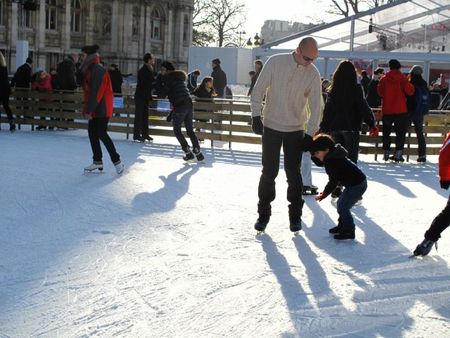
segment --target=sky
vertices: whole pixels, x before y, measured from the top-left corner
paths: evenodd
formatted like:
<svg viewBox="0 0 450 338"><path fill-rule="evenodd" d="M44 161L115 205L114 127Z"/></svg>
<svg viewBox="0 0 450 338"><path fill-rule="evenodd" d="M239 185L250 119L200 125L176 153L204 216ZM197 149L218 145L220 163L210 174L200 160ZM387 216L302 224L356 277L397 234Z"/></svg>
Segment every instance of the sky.
<svg viewBox="0 0 450 338"><path fill-rule="evenodd" d="M316 22L321 20L325 22L331 21L331 15L325 12L327 3L331 2L328 0L278 0L274 1L262 0L246 0L247 16L245 26L246 37L253 37L257 32L259 33L263 25L265 20L280 20L295 21L305 23Z"/></svg>

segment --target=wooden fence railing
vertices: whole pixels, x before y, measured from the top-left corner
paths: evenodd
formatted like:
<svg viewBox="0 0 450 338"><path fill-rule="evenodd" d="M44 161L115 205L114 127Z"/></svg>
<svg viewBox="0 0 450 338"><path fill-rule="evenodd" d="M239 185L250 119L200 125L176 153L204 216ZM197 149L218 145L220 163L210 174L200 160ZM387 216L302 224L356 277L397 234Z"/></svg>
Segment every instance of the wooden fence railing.
<svg viewBox="0 0 450 338"><path fill-rule="evenodd" d="M10 103L14 116L19 116L15 120L18 125L31 125L33 129L38 125L61 128L87 129L87 120L82 117L82 92L61 92L47 93L25 90L15 90L11 96ZM250 106L249 102L244 100L215 100L209 101L200 101L194 102L194 123L199 139L211 140L212 146L214 141L228 141L230 148L233 142L260 144L262 139L253 133L250 125L251 121ZM448 132L450 123L450 111L432 111L425 119L424 131L426 136L427 148L427 154L437 154L442 143L443 136ZM131 95L123 95L123 108L115 108L113 117L110 121L109 130L113 132L125 133L127 140L133 132L134 100ZM149 116L150 135L173 136L172 125L165 120L167 113L157 111L155 100L150 109ZM365 154L381 154L381 136L372 139L366 132L367 128L363 128L361 136L360 151ZM411 126L406 138L405 155L417 155L417 139ZM6 116L2 114L1 121L6 122Z"/></svg>

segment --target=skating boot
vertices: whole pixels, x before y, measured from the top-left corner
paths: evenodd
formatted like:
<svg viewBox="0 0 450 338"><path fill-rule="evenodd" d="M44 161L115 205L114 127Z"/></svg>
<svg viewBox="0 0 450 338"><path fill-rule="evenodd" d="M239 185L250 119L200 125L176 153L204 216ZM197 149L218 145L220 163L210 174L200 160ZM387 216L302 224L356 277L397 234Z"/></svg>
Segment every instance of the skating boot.
<svg viewBox="0 0 450 338"><path fill-rule="evenodd" d="M416 256L425 256L429 254L434 244L437 248L437 242L425 239L416 247L416 248L413 253L415 257Z"/></svg>
<svg viewBox="0 0 450 338"><path fill-rule="evenodd" d="M383 160L385 161L389 161L390 157L390 152L389 150L385 150L384 153Z"/></svg>
<svg viewBox="0 0 450 338"><path fill-rule="evenodd" d="M318 193L318 187L313 185L309 186L303 186L302 195L317 195Z"/></svg>
<svg viewBox="0 0 450 338"><path fill-rule="evenodd" d="M193 162L195 158L195 156L192 152L190 147L189 146L184 149L185 155L183 156L183 160L187 162Z"/></svg>
<svg viewBox="0 0 450 338"><path fill-rule="evenodd" d="M93 164L90 165L84 168L84 172L87 173L95 172L99 172L103 171L103 163L100 161L94 161Z"/></svg>
<svg viewBox="0 0 450 338"><path fill-rule="evenodd" d="M290 222L290 231L297 235L302 228L301 218L297 218L295 219L291 219Z"/></svg>
<svg viewBox="0 0 450 338"><path fill-rule="evenodd" d="M341 233L341 228L340 226L336 226L334 227L329 229L329 233L332 234L337 234Z"/></svg>
<svg viewBox="0 0 450 338"><path fill-rule="evenodd" d="M353 231L349 232L342 232L335 235L334 234L334 239L341 240L351 239L355 239L355 232Z"/></svg>
<svg viewBox="0 0 450 338"><path fill-rule="evenodd" d="M195 156L198 162L204 163L204 156L199 148L193 148L193 153Z"/></svg>
<svg viewBox="0 0 450 338"><path fill-rule="evenodd" d="M120 160L115 163L114 164L116 171L117 174L120 175L122 174L124 170L124 166L123 162L121 162Z"/></svg>
<svg viewBox="0 0 450 338"><path fill-rule="evenodd" d="M259 233L261 233L265 231L265 227L266 228L270 218L270 216L264 215L259 215L259 216L254 226L254 229Z"/></svg>

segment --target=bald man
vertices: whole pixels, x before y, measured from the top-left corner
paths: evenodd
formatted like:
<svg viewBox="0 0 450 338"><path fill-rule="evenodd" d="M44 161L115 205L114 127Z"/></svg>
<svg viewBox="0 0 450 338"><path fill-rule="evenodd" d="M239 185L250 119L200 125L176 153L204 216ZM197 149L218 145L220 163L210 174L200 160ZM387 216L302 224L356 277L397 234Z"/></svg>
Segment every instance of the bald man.
<svg viewBox="0 0 450 338"><path fill-rule="evenodd" d="M318 56L318 46L316 40L310 37L306 37L300 41L299 46L291 53L278 54L270 57L261 72L251 94L252 126L253 132L262 136L262 172L258 189L258 212L259 216L254 226L257 231L264 231L269 221L271 214L271 203L275 198L275 179L278 175L281 147L284 153L284 167L288 182L287 197L289 204L289 213L290 231L295 232L301 231L301 220L303 203L302 194L302 180L300 169L302 150L307 151L307 144L311 137L305 133L305 128L310 132L318 131L319 127L320 117L321 89L320 74L318 70L312 63ZM309 104L310 116L306 113L305 104ZM262 101L265 96L265 104L262 110Z"/></svg>

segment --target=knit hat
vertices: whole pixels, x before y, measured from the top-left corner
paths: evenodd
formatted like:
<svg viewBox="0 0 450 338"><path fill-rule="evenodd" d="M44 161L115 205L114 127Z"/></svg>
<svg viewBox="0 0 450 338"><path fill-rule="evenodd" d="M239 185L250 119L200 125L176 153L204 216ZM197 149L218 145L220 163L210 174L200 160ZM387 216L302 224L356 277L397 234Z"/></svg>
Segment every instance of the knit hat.
<svg viewBox="0 0 450 338"><path fill-rule="evenodd" d="M388 64L390 69L400 69L401 67L401 65L399 61L395 59L390 59L392 60L389 60Z"/></svg>
<svg viewBox="0 0 450 338"><path fill-rule="evenodd" d="M219 58L215 58L217 59L213 59L212 62L213 63L219 65L221 64L221 62Z"/></svg>
<svg viewBox="0 0 450 338"><path fill-rule="evenodd" d="M422 75L423 73L423 69L422 67L418 65L414 65L410 70L409 73L411 74L418 75Z"/></svg>
<svg viewBox="0 0 450 338"><path fill-rule="evenodd" d="M88 55L97 53L98 49L99 51L99 46L97 45L86 45L88 46L84 46L81 50L82 52L87 54Z"/></svg>
<svg viewBox="0 0 450 338"><path fill-rule="evenodd" d="M161 67L167 68L165 69L168 71L174 71L175 69L172 63L168 61L165 61L161 63Z"/></svg>
<svg viewBox="0 0 450 338"><path fill-rule="evenodd" d="M316 151L320 151L334 148L335 144L335 143L332 138L328 135L324 134L319 134L319 135L315 137L309 147L309 150L313 153Z"/></svg>

